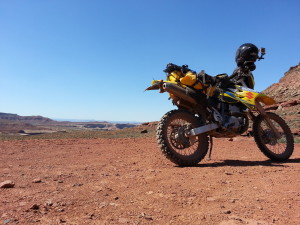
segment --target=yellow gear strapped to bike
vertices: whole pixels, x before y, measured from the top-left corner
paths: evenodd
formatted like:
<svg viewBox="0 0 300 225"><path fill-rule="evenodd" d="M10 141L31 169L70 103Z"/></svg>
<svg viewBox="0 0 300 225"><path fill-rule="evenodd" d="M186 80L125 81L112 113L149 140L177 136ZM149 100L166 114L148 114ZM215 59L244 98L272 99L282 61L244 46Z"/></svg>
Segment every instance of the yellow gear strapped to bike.
<svg viewBox="0 0 300 225"><path fill-rule="evenodd" d="M214 87L209 88L209 86L204 84L200 81L197 79L197 75L195 72L189 71L185 74L183 74L179 71L172 71L167 77L167 81L172 81L170 82L178 83L183 86L187 86L192 87L203 92L205 94L207 94L209 91L209 96L212 96L216 88Z"/></svg>
<svg viewBox="0 0 300 225"><path fill-rule="evenodd" d="M174 71L170 73L167 77L167 81L178 82L179 82L181 77L183 77L183 74L179 71Z"/></svg>

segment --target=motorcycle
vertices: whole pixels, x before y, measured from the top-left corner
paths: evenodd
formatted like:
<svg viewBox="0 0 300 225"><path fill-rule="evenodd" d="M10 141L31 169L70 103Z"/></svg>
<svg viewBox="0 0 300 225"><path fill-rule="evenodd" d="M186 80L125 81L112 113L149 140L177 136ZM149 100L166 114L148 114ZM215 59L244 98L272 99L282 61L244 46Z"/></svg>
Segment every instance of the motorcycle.
<svg viewBox="0 0 300 225"><path fill-rule="evenodd" d="M213 138L232 138L236 136L241 135L248 131L250 122L252 120L252 135L258 147L265 156L274 161L284 161L290 158L294 149L294 140L290 129L286 122L279 116L274 113L265 111L263 106L275 104L275 100L268 96L241 85L233 82L229 77L223 74L212 77L202 72L197 74L189 69L187 65L180 67L173 64L168 64L170 68L167 71L167 80L153 80L152 85L145 90L159 90L161 93L168 92L171 100L177 108L166 113L159 122L156 131L156 138L159 146L164 156L174 163L180 166L195 166L209 153L209 159L211 155L213 143ZM246 74L252 73L247 71Z"/></svg>

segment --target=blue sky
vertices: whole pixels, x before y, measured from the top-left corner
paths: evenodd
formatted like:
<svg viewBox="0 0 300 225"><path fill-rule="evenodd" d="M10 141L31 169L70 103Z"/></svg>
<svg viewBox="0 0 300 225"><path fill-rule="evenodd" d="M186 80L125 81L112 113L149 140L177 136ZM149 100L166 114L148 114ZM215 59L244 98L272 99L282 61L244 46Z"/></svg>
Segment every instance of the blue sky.
<svg viewBox="0 0 300 225"><path fill-rule="evenodd" d="M174 108L168 99L168 95L155 92L143 92L153 79L164 79L165 75L162 71L170 61L179 65L186 64L196 71L204 70L209 74L227 73L231 74L235 67L235 51L243 43L250 42L267 49L266 59L257 63L257 68L254 72L256 84L255 89L261 91L279 80L288 69L300 62L300 0L255 0L251 1L233 0L210 0L206 1L188 0L62 0L29 0L25 1L9 0L0 0L0 112L15 113L22 115L40 115L52 118L85 119L116 121L156 121L166 112Z"/></svg>

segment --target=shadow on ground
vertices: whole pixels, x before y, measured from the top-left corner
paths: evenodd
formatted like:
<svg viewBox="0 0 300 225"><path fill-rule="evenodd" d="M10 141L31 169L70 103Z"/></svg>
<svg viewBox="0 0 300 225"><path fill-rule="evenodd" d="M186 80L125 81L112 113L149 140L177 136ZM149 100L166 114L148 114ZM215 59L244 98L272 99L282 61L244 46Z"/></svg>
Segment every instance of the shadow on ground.
<svg viewBox="0 0 300 225"><path fill-rule="evenodd" d="M298 163L300 163L300 158L295 158L297 159L290 159L286 161L282 162L277 162L269 160L263 161L255 161L237 160L226 160L219 162L205 163L201 163L192 167L223 167L227 166L240 167L262 166L275 167L287 167L289 166L285 164Z"/></svg>

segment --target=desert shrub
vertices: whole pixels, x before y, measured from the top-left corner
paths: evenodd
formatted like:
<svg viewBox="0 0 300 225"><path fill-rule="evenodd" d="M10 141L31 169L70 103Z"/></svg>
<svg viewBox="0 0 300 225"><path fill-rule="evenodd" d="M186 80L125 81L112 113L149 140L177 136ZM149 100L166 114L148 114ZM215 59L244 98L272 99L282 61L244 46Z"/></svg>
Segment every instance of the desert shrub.
<svg viewBox="0 0 300 225"><path fill-rule="evenodd" d="M33 135L8 134L0 134L0 140L17 140L40 139L75 139L80 138L84 139L107 138L112 138L110 139L119 138L134 138L151 137L155 137L155 128L149 128L147 133L142 133L141 131L145 129L143 128L133 127L135 128L126 128L118 130L105 131L101 130L67 130L64 132L58 132Z"/></svg>

